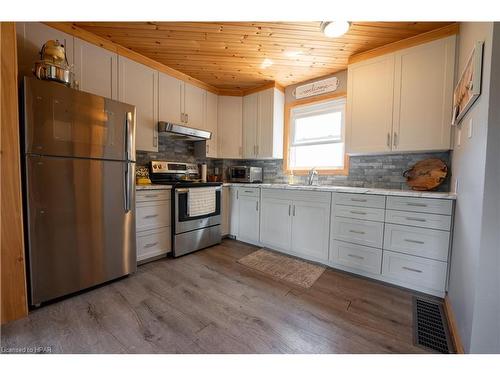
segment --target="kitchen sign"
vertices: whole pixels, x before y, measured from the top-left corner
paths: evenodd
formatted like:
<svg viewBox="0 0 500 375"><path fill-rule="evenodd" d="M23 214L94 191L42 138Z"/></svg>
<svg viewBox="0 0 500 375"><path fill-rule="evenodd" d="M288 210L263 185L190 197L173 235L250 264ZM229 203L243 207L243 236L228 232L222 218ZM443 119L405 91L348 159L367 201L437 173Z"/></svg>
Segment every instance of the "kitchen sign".
<svg viewBox="0 0 500 375"><path fill-rule="evenodd" d="M322 94L324 94L336 91L339 85L339 81L335 76L330 78L299 86L294 90L293 94L296 99L300 99Z"/></svg>

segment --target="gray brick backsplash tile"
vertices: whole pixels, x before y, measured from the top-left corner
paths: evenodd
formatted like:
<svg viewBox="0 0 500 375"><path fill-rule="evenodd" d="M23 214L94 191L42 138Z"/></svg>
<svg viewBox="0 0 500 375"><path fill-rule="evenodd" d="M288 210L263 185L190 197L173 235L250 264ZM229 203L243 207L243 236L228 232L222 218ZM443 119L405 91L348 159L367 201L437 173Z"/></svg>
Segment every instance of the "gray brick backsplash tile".
<svg viewBox="0 0 500 375"><path fill-rule="evenodd" d="M427 153L414 153L394 154L351 156L349 166L349 176L320 175L318 180L320 184L375 188L404 189L408 188L402 175L404 171L420 160L433 157L441 159L448 165L449 175L451 171L451 152L429 152ZM283 173L283 165L282 160L246 160L224 159L204 159L196 158L194 154L194 144L189 141L172 140L160 134L158 152L137 151L137 165L146 165L151 160L170 160L182 162L200 163L207 163L208 174L214 174L216 167L223 175L225 180L227 179L228 167L236 165L250 165L262 167L264 171L264 183L288 183L288 176ZM449 186L450 176L440 187L438 191L449 191ZM295 183L306 183L306 176L294 176Z"/></svg>

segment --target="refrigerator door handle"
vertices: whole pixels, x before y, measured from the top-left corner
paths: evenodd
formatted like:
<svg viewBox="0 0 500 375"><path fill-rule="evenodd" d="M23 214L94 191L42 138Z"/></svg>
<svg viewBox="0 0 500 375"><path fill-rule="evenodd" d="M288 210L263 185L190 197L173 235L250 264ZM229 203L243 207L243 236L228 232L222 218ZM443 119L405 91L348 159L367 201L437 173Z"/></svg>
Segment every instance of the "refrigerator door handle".
<svg viewBox="0 0 500 375"><path fill-rule="evenodd" d="M131 191L133 182L132 179L132 163L128 162L127 161L124 176L124 201L125 213L128 213L131 209Z"/></svg>
<svg viewBox="0 0 500 375"><path fill-rule="evenodd" d="M125 147L126 153L125 158L127 161L131 160L135 160L134 150L135 148L133 134L134 136L134 130L132 124L132 112L126 112L125 131Z"/></svg>

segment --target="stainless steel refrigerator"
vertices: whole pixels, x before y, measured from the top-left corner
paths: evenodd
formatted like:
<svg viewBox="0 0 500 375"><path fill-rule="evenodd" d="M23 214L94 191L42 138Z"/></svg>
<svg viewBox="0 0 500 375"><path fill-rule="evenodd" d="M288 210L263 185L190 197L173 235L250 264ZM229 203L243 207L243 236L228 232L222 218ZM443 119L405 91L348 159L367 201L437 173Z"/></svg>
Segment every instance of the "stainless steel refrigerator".
<svg viewBox="0 0 500 375"><path fill-rule="evenodd" d="M27 219L30 302L35 305L129 274L136 270L135 216L135 107L130 105L68 88L60 84L26 77L24 81L23 97L24 181Z"/></svg>

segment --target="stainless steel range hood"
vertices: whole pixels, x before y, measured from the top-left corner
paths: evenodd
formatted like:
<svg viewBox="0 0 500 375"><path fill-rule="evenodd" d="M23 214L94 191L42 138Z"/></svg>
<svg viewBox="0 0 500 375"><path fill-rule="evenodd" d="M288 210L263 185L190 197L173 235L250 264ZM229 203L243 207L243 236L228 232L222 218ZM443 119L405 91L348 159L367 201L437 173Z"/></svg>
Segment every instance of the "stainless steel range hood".
<svg viewBox="0 0 500 375"><path fill-rule="evenodd" d="M179 140L187 140L196 141L207 140L211 139L211 132L203 130L192 128L186 126L160 121L158 124L158 132L166 135L171 138Z"/></svg>

